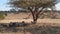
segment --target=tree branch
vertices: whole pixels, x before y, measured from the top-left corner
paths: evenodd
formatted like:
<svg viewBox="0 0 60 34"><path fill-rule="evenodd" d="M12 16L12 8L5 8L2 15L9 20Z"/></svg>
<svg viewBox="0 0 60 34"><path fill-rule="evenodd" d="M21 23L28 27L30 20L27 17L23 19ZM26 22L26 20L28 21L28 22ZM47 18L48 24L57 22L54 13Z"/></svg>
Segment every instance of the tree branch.
<svg viewBox="0 0 60 34"><path fill-rule="evenodd" d="M36 15L39 15L42 11L44 8L43 6L42 9L39 11L38 11Z"/></svg>
<svg viewBox="0 0 60 34"><path fill-rule="evenodd" d="M36 13L36 21L41 13L42 14L43 14L42 10L44 9L44 6L41 10Z"/></svg>

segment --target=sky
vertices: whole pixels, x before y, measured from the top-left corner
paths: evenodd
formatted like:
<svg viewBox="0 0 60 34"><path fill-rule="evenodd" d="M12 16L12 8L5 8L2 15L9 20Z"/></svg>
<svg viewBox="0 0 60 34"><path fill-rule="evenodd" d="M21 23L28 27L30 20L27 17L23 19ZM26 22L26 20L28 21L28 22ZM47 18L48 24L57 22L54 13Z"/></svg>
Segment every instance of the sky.
<svg viewBox="0 0 60 34"><path fill-rule="evenodd" d="M60 3L56 4L56 9L59 10L60 10Z"/></svg>
<svg viewBox="0 0 60 34"><path fill-rule="evenodd" d="M0 0L0 10L5 10L3 11L11 9L8 5L8 3L7 5L8 0Z"/></svg>
<svg viewBox="0 0 60 34"><path fill-rule="evenodd" d="M10 7L9 7L8 3L7 5L8 0L0 0L0 11L8 11L8 10L12 8ZM60 0L56 1L59 2L57 5L56 3L56 9L59 10L60 10L60 4Z"/></svg>

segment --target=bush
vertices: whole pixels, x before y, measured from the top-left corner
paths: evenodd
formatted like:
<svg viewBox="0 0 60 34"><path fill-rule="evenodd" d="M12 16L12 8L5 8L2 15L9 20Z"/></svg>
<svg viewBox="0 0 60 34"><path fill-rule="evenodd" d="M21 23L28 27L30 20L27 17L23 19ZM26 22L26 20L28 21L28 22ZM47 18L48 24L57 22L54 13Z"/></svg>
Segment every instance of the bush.
<svg viewBox="0 0 60 34"><path fill-rule="evenodd" d="M5 17L1 12L0 15L0 19L4 19Z"/></svg>

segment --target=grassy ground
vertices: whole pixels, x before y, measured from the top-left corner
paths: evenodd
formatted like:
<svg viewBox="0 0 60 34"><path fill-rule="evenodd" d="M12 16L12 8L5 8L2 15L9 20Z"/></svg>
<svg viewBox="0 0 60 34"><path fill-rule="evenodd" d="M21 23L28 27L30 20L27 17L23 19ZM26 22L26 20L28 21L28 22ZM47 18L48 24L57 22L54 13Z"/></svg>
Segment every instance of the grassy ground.
<svg viewBox="0 0 60 34"><path fill-rule="evenodd" d="M60 34L60 26L51 26L50 25L48 26L43 25L43 26L34 25L35 24L23 27L1 27L0 30L0 34Z"/></svg>

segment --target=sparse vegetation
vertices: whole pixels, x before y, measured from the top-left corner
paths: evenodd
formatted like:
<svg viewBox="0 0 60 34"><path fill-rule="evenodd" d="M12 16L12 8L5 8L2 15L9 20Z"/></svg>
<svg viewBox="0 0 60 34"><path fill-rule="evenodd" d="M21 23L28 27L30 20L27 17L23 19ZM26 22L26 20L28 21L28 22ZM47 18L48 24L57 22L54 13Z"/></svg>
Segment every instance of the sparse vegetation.
<svg viewBox="0 0 60 34"><path fill-rule="evenodd" d="M0 12L0 19L4 19L5 18L4 14Z"/></svg>
<svg viewBox="0 0 60 34"><path fill-rule="evenodd" d="M1 23L0 23L0 33L8 33L9 34L9 33L17 33L18 32L18 34L21 34L21 31L23 34L28 34L28 31L30 34L60 34L60 24L58 22L59 22L59 20L57 22L55 22L56 20L53 21L53 20L50 20L48 19L48 20L46 20L44 19L44 21L42 19L41 20L37 18L40 18L41 17L41 18L45 18L46 17L46 18L52 18L53 19L56 18L55 12L53 12L54 7L54 9L57 2L57 0L9 0L9 2L7 3L9 5L10 4L11 6L10 7L12 7L12 9L10 11L3 12L2 11L0 12L0 19L1 19ZM49 11L48 9L52 9L50 11L52 11L52 12L47 12L47 11ZM31 16L32 19L28 19ZM28 18L27 15L30 14ZM24 19L19 19L20 17ZM4 24L2 19L4 19ZM7 19L4 19L5 18L5 15ZM43 21L43 22L40 23L40 21ZM24 18L26 16L27 18ZM9 22L8 24L7 22ZM20 15L21 12L21 15ZM11 18L11 19L8 18ZM20 10L22 10L20 11ZM28 13L26 14L26 13ZM23 15L23 14L25 14ZM43 15L41 16L41 15ZM14 17L14 16L16 16ZM17 18L17 17L19 17ZM11 19L13 19L11 20ZM17 19L15 20L15 19ZM39 20L37 21L37 20ZM48 21L50 21L48 22ZM46 11L46 12L45 11ZM59 14L60 15L60 14ZM9 20L8 20L9 19ZM37 23L38 22L38 23ZM47 22L47 23L46 22ZM52 23L51 22L52 22ZM58 24L57 24L58 23Z"/></svg>

